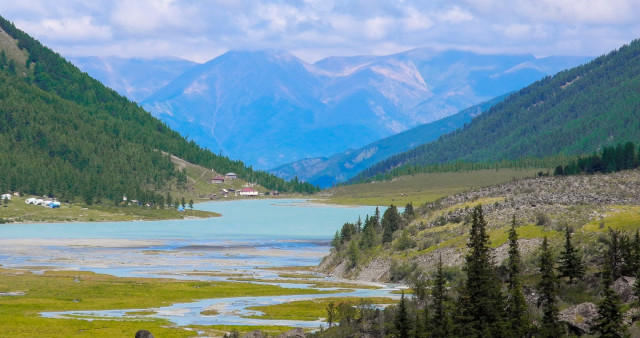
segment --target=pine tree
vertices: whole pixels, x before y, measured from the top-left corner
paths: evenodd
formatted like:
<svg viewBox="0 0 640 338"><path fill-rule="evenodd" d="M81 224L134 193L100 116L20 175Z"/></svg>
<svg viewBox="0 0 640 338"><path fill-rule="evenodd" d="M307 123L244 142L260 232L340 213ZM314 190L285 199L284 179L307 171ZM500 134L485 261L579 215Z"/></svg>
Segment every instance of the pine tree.
<svg viewBox="0 0 640 338"><path fill-rule="evenodd" d="M337 251L339 251L341 248L341 239L340 234L338 230L336 230L336 232L333 239L332 238L331 246Z"/></svg>
<svg viewBox="0 0 640 338"><path fill-rule="evenodd" d="M560 278L565 277L569 277L569 283L574 283L574 281L583 277L585 270L580 257L577 251L573 246L571 242L571 233L569 228L567 225L565 233L565 243L564 250L560 253L558 270Z"/></svg>
<svg viewBox="0 0 640 338"><path fill-rule="evenodd" d="M527 304L522 289L522 284L520 279L521 269L521 259L518 244L518 238L516 230L516 220L514 215L512 220L512 224L508 234L509 238L508 277L506 316L508 323L508 330L511 335L515 337L525 337L531 332L532 324L527 308Z"/></svg>
<svg viewBox="0 0 640 338"><path fill-rule="evenodd" d="M608 253L609 257L607 259L609 260L611 268L611 276L612 280L615 280L621 276L621 273L623 261L622 253L621 240L622 235L620 231L609 228L609 238L608 247L609 245Z"/></svg>
<svg viewBox="0 0 640 338"><path fill-rule="evenodd" d="M402 292L401 299L398 305L398 309L396 314L395 323L395 327L399 338L409 338L409 334L411 329L411 325L407 308L406 301L404 296L404 292Z"/></svg>
<svg viewBox="0 0 640 338"><path fill-rule="evenodd" d="M436 270L433 287L431 290L432 300L433 316L431 320L431 324L432 328L431 337L447 337L451 336L452 330L451 320L448 308L449 306L449 300L446 292L446 281L443 270L442 263L442 257L440 256Z"/></svg>
<svg viewBox="0 0 640 338"><path fill-rule="evenodd" d="M394 232L401 228L402 220L400 215L394 205L390 205L384 213L382 218L381 223L383 230L383 235L382 242L387 243L392 241Z"/></svg>
<svg viewBox="0 0 640 338"><path fill-rule="evenodd" d="M541 253L539 265L541 279L537 288L540 295L538 302L538 306L542 306L543 316L540 329L540 335L543 337L558 337L562 332L561 327L558 321L558 315L559 311L556 302L557 289L556 278L554 271L553 256L548 244L547 237L544 237L541 248Z"/></svg>
<svg viewBox="0 0 640 338"><path fill-rule="evenodd" d="M613 283L613 266L610 254L605 254L605 260L602 273L603 293L603 298L598 306L598 316L591 327L592 333L597 333L599 337L624 337L627 329L623 322L623 317L620 311L621 305L620 296L610 287Z"/></svg>
<svg viewBox="0 0 640 338"><path fill-rule="evenodd" d="M413 206L411 202L409 202L405 207L405 209L403 215L406 221L411 221L415 215L415 212Z"/></svg>
<svg viewBox="0 0 640 338"><path fill-rule="evenodd" d="M503 296L501 292L501 286L496 273L489 245L489 237L486 231L486 222L483 215L482 207L479 205L473 209L472 224L468 246L470 250L466 257L464 269L467 275L458 300L457 336L473 337L504 336L504 316L503 312L504 306Z"/></svg>
<svg viewBox="0 0 640 338"><path fill-rule="evenodd" d="M350 268L354 268L357 264L359 255L358 248L357 244L355 240L352 240L349 245L348 251L349 267Z"/></svg>
<svg viewBox="0 0 640 338"><path fill-rule="evenodd" d="M632 264L634 268L634 272L640 270L640 230L636 230L636 235L635 233L634 239L632 243Z"/></svg>

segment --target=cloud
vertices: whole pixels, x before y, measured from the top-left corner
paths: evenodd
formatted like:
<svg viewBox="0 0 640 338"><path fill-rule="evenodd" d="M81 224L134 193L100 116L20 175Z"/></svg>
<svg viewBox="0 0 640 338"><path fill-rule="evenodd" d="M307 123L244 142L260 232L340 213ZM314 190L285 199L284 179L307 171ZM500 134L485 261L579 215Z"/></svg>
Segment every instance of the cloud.
<svg viewBox="0 0 640 338"><path fill-rule="evenodd" d="M539 55L565 54L582 55L599 55L640 36L640 7L637 0L430 0L126 0L60 0L0 1L0 12L5 17L55 50L70 56L95 55L141 56L145 57L171 55L204 62L230 49L273 49L288 50L309 61L333 55L388 54L419 47L442 49L454 48L486 53L531 53Z"/></svg>
<svg viewBox="0 0 640 338"><path fill-rule="evenodd" d="M47 19L38 22L20 21L16 24L21 28L39 37L43 37L55 41L81 41L90 39L95 40L106 40L112 37L111 29L108 26L96 24L94 19L88 15L77 18Z"/></svg>

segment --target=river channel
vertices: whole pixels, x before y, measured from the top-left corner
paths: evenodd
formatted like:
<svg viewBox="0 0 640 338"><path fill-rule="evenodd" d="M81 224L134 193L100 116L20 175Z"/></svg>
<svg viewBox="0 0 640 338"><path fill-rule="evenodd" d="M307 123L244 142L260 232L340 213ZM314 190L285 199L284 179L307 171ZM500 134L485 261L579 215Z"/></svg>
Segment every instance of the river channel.
<svg viewBox="0 0 640 338"><path fill-rule="evenodd" d="M287 283L287 278L279 278L273 268L317 265L328 252L331 238L344 222L352 222L374 213L375 207L347 207L316 204L303 200L271 199L199 203L197 209L219 212L224 216L216 218L156 221L1 225L0 230L0 261L5 268L25 268L36 273L53 269L92 271L122 277L172 278L190 280L228 280L231 275L241 275L270 281L268 283L292 288L311 287L303 284ZM391 288L382 287L377 289L358 288L329 294L208 299L153 309L153 317L166 319L178 325L283 325L315 328L321 325L321 321L290 321L251 319L245 317L256 314L246 308L253 306L277 304L289 301L325 297L393 297ZM124 318L133 312L149 309L128 309L127 310L44 313L46 317L106 318ZM217 315L201 315L204 309L216 309ZM318 280L331 280L329 276L317 275Z"/></svg>

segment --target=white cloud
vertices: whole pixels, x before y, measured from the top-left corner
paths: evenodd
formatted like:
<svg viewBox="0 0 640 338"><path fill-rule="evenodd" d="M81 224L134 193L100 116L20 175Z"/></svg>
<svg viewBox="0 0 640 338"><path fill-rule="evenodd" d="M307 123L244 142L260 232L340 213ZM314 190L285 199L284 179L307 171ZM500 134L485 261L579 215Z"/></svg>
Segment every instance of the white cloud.
<svg viewBox="0 0 640 338"><path fill-rule="evenodd" d="M84 16L77 18L47 19L38 22L20 21L16 22L18 26L34 35L56 41L72 41L95 40L107 40L112 36L110 27L103 25L99 25L95 23L93 18L89 16Z"/></svg>
<svg viewBox="0 0 640 338"><path fill-rule="evenodd" d="M169 31L178 29L185 30L189 30L191 26L196 26L202 18L194 12L194 8L189 5L184 1L176 0L119 0L113 9L110 14L110 20L112 24L132 34L163 34Z"/></svg>
<svg viewBox="0 0 640 338"><path fill-rule="evenodd" d="M418 10L414 8L411 8L406 11L406 16L402 19L402 23L405 30L410 32L417 31L426 30L432 27L434 24L430 17L422 13Z"/></svg>
<svg viewBox="0 0 640 338"><path fill-rule="evenodd" d="M309 62L331 55L385 54L423 46L440 49L454 48L489 53L511 53L599 55L640 36L640 5L637 0L406 0L167 0L30 0L26 1L0 1L0 13L24 30L55 50L70 56L89 55L150 56L173 55L203 62L231 49L288 49Z"/></svg>
<svg viewBox="0 0 640 338"><path fill-rule="evenodd" d="M440 19L443 21L453 23L455 24L473 20L473 15L457 6L453 7L440 15Z"/></svg>

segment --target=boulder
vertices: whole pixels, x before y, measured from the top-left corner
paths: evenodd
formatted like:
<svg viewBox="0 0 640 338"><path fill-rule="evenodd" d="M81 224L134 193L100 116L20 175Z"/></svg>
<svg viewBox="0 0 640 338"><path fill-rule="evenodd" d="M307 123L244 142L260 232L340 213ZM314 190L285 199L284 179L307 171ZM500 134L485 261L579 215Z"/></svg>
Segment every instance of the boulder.
<svg viewBox="0 0 640 338"><path fill-rule="evenodd" d="M301 328L296 328L289 331L283 333L277 336L277 338L305 338L305 333L303 329Z"/></svg>
<svg viewBox="0 0 640 338"><path fill-rule="evenodd" d="M634 295L633 288L636 278L634 277L630 277L622 276L616 280L612 286L612 288L620 297L621 301L625 303L629 303L637 300L637 297Z"/></svg>
<svg viewBox="0 0 640 338"><path fill-rule="evenodd" d="M242 336L242 338L266 338L267 336L259 330L254 330Z"/></svg>
<svg viewBox="0 0 640 338"><path fill-rule="evenodd" d="M571 331L579 335L590 333L590 327L598 316L597 306L594 304L589 302L585 302L566 309L560 312L558 317L559 321L567 323Z"/></svg>
<svg viewBox="0 0 640 338"><path fill-rule="evenodd" d="M150 332L146 330L140 330L136 332L135 337L136 338L154 338L154 335Z"/></svg>

